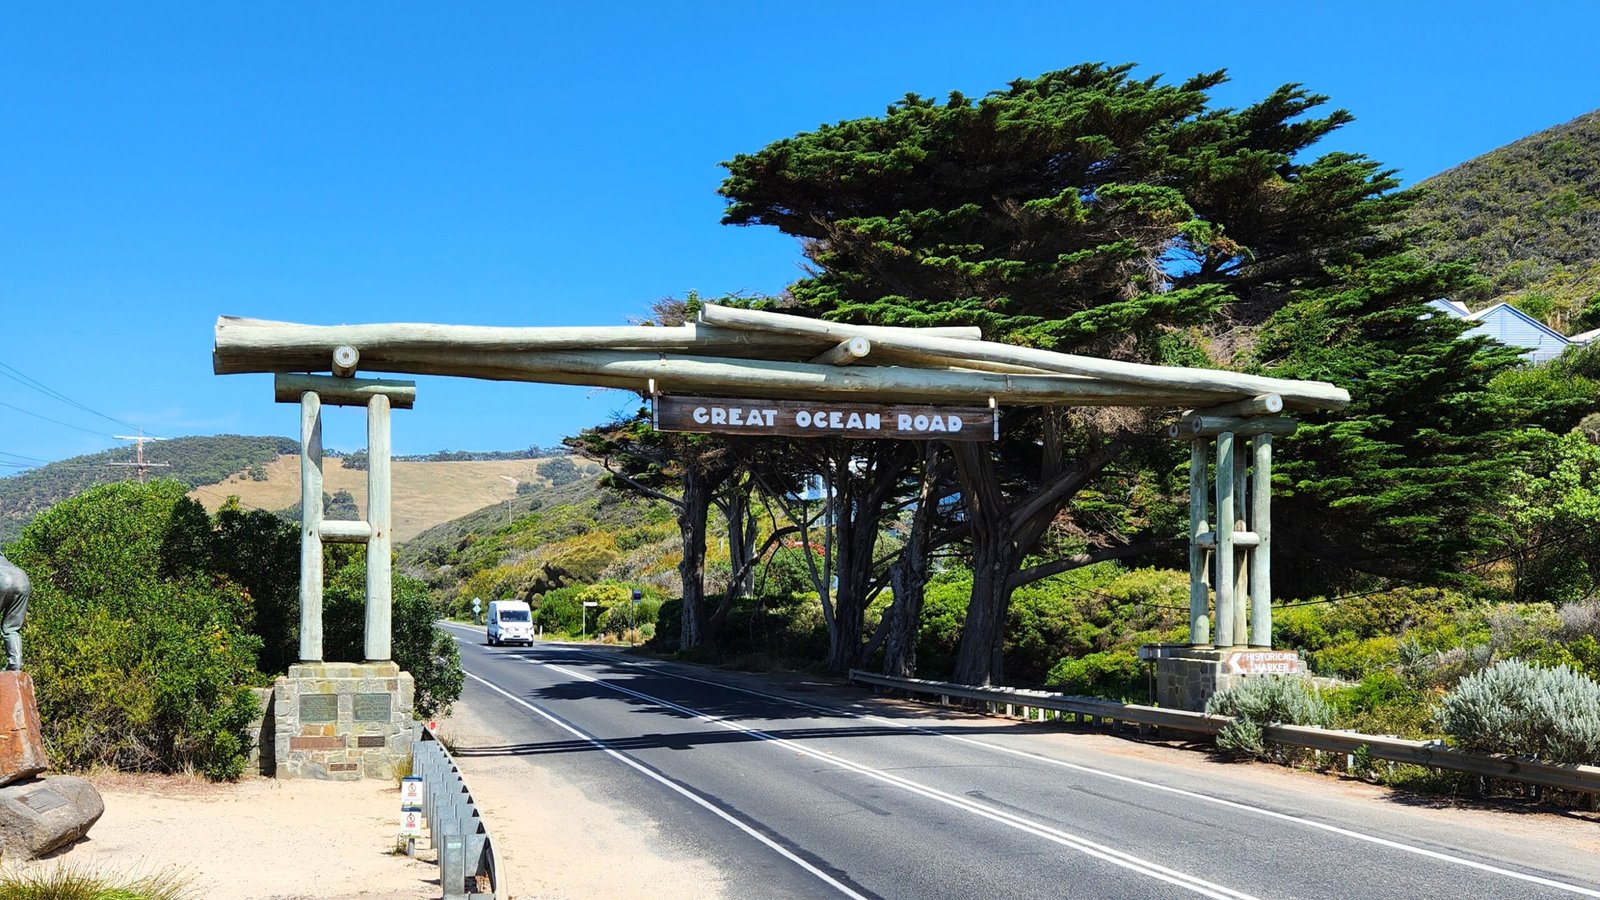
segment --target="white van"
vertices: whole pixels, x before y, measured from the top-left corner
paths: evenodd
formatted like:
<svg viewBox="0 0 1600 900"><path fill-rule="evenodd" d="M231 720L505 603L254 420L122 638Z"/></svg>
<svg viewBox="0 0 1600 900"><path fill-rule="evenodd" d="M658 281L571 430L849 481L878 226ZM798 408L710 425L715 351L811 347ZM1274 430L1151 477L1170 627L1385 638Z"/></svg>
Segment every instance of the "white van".
<svg viewBox="0 0 1600 900"><path fill-rule="evenodd" d="M513 600L490 601L488 606L486 625L487 643L492 646L511 643L519 643L531 646L534 637L531 607L526 602Z"/></svg>

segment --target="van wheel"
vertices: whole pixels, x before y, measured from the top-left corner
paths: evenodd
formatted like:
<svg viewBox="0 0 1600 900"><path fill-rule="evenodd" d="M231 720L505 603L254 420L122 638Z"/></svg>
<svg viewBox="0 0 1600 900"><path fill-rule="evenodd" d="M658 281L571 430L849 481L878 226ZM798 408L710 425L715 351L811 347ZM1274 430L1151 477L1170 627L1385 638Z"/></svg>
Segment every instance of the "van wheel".
<svg viewBox="0 0 1600 900"><path fill-rule="evenodd" d="M490 647L496 646L496 641L491 637L486 637L486 642Z"/></svg>

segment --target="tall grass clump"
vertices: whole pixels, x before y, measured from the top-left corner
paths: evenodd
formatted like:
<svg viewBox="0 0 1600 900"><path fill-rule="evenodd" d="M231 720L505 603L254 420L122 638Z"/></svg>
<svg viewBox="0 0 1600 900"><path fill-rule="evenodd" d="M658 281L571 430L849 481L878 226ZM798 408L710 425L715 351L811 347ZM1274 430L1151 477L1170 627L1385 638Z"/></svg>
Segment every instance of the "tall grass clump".
<svg viewBox="0 0 1600 900"><path fill-rule="evenodd" d="M48 870L24 872L13 872L0 875L0 900L193 900L199 896L192 888L185 877L172 872L142 876L133 876L79 869L69 866L59 866Z"/></svg>

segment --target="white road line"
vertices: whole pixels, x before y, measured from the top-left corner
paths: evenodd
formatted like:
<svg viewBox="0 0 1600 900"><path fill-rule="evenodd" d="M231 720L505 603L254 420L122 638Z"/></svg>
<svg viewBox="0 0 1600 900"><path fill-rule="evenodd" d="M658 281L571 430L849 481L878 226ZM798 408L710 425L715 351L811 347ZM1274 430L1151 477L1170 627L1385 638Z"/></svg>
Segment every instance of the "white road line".
<svg viewBox="0 0 1600 900"><path fill-rule="evenodd" d="M1289 822L1446 863L1539 885L1582 896L1600 898L1600 891L1545 877L1517 871L1373 835L1310 819L1170 786L987 742L937 731L918 725L870 714L833 708L707 679L698 678L632 662L606 659L608 663L631 665L659 675L705 684L835 715L843 714L901 729L920 732L1003 753L1237 810Z"/></svg>
<svg viewBox="0 0 1600 900"><path fill-rule="evenodd" d="M868 899L745 823L693 791L615 750L604 741L595 737L542 709L508 692L482 677L466 671L467 676L516 703L539 715L557 726L586 741L607 754L714 814L762 843L847 897L859 900Z"/></svg>
<svg viewBox="0 0 1600 900"><path fill-rule="evenodd" d="M519 656L529 663L679 712L704 722L751 736L820 762L851 771L1041 838L1132 871L1217 900L1255 900L1249 895L1152 862L1053 827L833 755L820 753L805 746L738 723L615 684L559 665Z"/></svg>

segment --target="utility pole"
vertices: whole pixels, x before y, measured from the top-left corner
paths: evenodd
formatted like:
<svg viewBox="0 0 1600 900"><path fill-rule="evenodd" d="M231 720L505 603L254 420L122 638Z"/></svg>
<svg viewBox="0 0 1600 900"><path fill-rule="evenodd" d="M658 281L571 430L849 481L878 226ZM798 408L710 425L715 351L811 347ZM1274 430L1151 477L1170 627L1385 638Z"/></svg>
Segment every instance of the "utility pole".
<svg viewBox="0 0 1600 900"><path fill-rule="evenodd" d="M135 442L135 462L111 462L106 465L113 467L130 467L135 469L140 483L144 484L149 468L170 467L170 463L147 462L144 457L143 448L146 443L161 440L163 438L149 437L144 435L141 428L140 433L136 436L119 435L114 438Z"/></svg>

